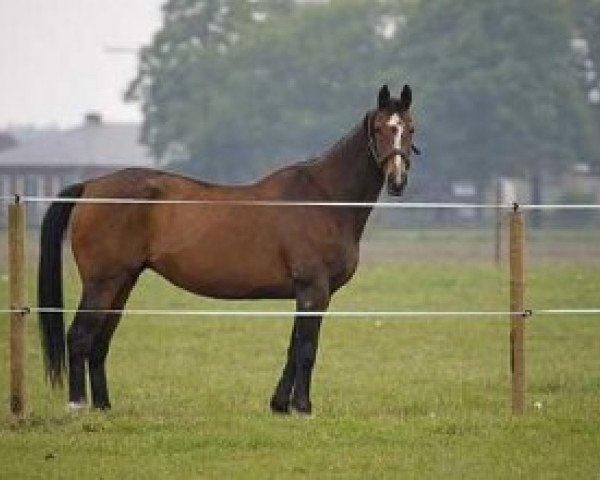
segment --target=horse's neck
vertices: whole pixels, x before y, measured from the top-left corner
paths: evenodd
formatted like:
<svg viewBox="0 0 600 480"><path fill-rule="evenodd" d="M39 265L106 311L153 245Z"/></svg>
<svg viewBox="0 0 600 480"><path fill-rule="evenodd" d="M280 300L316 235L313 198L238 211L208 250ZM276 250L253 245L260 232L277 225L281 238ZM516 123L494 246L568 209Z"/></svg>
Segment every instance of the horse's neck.
<svg viewBox="0 0 600 480"><path fill-rule="evenodd" d="M328 201L351 202L376 202L383 185L384 176L369 155L367 146L368 140L364 120L328 151L316 162L309 167L314 173L313 177L317 180L321 188L328 196ZM359 240L372 209L366 208L352 209L352 226L357 240Z"/></svg>
<svg viewBox="0 0 600 480"><path fill-rule="evenodd" d="M360 202L372 202L376 200L381 190L383 183L383 177L373 160L369 158L367 133L363 121L347 135L339 141L309 167L314 177L331 201Z"/></svg>

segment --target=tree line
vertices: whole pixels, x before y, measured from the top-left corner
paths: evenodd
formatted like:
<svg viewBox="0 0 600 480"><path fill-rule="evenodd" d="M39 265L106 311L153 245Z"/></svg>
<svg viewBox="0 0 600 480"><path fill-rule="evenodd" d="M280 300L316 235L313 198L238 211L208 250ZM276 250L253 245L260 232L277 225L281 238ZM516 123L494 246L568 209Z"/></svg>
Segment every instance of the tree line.
<svg viewBox="0 0 600 480"><path fill-rule="evenodd" d="M600 1L522 0L438 0L434 2L414 0L334 0L320 6L306 6L291 0L168 0L163 7L163 25L149 45L141 51L138 75L131 83L126 98L140 101L144 112L143 138L165 165L209 179L230 182L247 181L279 165L307 158L320 152L354 126L375 103L376 90L384 82L397 89L406 82L413 86L417 141L425 153L415 169L422 185L444 184L450 179L468 179L482 184L500 175L530 176L543 171L557 172L575 163L586 163L600 170L600 105L591 102L590 92L598 82L588 70L600 55ZM587 55L583 64L572 44L575 37L586 42Z"/></svg>

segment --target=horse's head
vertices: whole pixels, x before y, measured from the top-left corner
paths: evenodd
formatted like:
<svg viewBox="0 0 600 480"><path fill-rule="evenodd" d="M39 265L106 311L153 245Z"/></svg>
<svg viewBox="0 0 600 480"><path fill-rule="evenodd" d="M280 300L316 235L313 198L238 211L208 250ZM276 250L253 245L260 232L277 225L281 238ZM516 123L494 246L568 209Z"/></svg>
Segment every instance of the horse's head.
<svg viewBox="0 0 600 480"><path fill-rule="evenodd" d="M412 139L414 131L410 110L412 99L411 88L406 84L402 90L400 98L391 97L388 86L384 84L379 91L377 109L368 119L367 126L370 155L376 162L385 175L389 194L397 196L401 195L407 183L410 164L410 157L412 153L418 154L419 150L413 145Z"/></svg>

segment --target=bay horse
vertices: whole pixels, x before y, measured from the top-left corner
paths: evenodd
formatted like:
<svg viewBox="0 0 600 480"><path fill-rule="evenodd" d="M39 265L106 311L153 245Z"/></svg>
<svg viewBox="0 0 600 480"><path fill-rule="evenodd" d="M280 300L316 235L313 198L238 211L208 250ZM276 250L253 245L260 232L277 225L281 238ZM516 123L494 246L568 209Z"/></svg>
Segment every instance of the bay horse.
<svg viewBox="0 0 600 480"><path fill-rule="evenodd" d="M63 386L63 372L68 368L69 408L76 409L86 406L86 363L90 381L92 407L110 409L105 367L110 342L130 292L142 271L149 268L182 289L201 295L222 299L295 299L296 311L285 365L270 401L272 412L287 413L292 409L305 414L311 414L310 386L322 317L309 312L325 312L333 294L353 277L359 258L359 242L372 208L293 205L250 205L254 202L376 202L385 182L390 195L401 195L406 185L411 153L419 153L412 140L414 130L410 112L412 92L406 84L399 97L392 97L386 84L379 90L376 108L367 112L357 126L319 157L279 169L253 184L238 186L215 185L165 172L138 168L126 169L65 188L44 215L41 231L38 287L39 321L46 376L53 387ZM69 224L72 250L83 287L77 312L65 338L62 283L62 242ZM96 198L153 200L149 203L100 204L83 201ZM215 201L209 205L159 203L163 200Z"/></svg>

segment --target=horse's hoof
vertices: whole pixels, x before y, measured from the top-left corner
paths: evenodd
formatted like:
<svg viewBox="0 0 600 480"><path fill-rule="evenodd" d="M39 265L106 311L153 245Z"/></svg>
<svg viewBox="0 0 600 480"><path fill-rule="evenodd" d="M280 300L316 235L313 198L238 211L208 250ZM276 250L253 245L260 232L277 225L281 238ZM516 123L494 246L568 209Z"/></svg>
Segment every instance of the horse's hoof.
<svg viewBox="0 0 600 480"><path fill-rule="evenodd" d="M75 402L72 401L67 404L67 411L70 412L75 413L83 410L88 408L87 402L83 401Z"/></svg>
<svg viewBox="0 0 600 480"><path fill-rule="evenodd" d="M301 415L310 417L312 413L312 406L310 400L304 400L292 399L291 406L295 412Z"/></svg>
<svg viewBox="0 0 600 480"><path fill-rule="evenodd" d="M94 409L103 411L107 411L111 409L111 405L110 402L106 402L102 403L94 404L93 407Z"/></svg>
<svg viewBox="0 0 600 480"><path fill-rule="evenodd" d="M290 413L289 404L289 400L282 401L276 398L277 397L272 397L270 401L270 407L272 412L278 414L288 414Z"/></svg>

